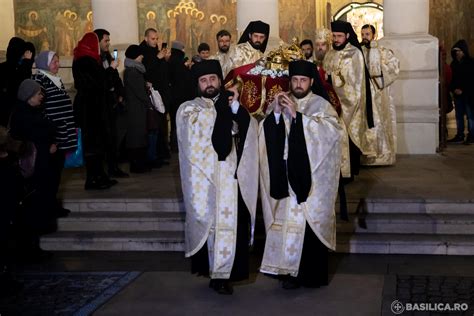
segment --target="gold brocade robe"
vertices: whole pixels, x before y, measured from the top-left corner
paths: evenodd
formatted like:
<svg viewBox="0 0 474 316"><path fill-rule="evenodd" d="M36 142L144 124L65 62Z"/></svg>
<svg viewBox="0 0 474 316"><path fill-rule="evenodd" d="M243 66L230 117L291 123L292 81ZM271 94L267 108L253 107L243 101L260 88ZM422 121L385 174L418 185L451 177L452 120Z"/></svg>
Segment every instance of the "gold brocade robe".
<svg viewBox="0 0 474 316"><path fill-rule="evenodd" d="M251 44L248 41L244 43L237 44L230 57L233 63L231 69L233 69L245 65L253 63L262 58L265 55L258 49L253 48Z"/></svg>
<svg viewBox="0 0 474 316"><path fill-rule="evenodd" d="M234 54L233 52L235 49L234 45L233 47L232 45L227 53L223 53L219 51L215 54L210 57L210 59L213 59L218 60L221 66L223 74L223 78L226 78L227 74L234 68L233 56Z"/></svg>
<svg viewBox="0 0 474 316"><path fill-rule="evenodd" d="M368 156L362 156L361 163L364 165L390 165L394 164L396 160L397 144L397 139L396 112L390 92L390 85L397 79L399 72L399 61L394 55L392 51L378 45L377 41L371 41L371 49L368 49L364 46L362 47L367 66L371 77L370 83L371 87L372 101L375 135L375 142L373 147L377 156L366 157Z"/></svg>
<svg viewBox="0 0 474 316"><path fill-rule="evenodd" d="M289 184L289 197L277 200L270 196L270 178L265 135L263 125L264 121L260 122L259 133L260 187L265 226L267 234L264 253L260 270L265 273L274 274L289 274L297 277L301 258L305 232L306 222L324 245L330 249L335 250L336 246L336 231L335 204L338 188L341 163L341 143L345 135L342 127L338 122L338 116L331 104L321 97L311 93L303 99L297 101L297 111L303 113L304 136L310 161L312 185L306 202L298 204L295 194ZM279 124L285 124L286 134L285 156L288 156L288 137L291 122L283 113L280 118ZM264 119L275 120L274 114L268 116Z"/></svg>
<svg viewBox="0 0 474 316"><path fill-rule="evenodd" d="M229 279L235 255L238 201L238 188L249 211L251 220L251 231L253 235L258 187L257 133L258 125L255 119L251 118L240 162L238 166L235 144L233 146L231 152L224 161L218 161L218 157L212 145L212 134L216 117L216 111L212 100L203 98L196 98L181 105L177 113L177 132L179 151L180 173L181 177L184 202L186 211L185 234L185 257L193 256L207 242L209 257L210 274L212 278ZM237 169L237 180L235 177Z"/></svg>
<svg viewBox="0 0 474 316"><path fill-rule="evenodd" d="M360 149L362 153L369 156L375 154L374 150L370 145L374 140L374 131L368 127L366 112L365 73L365 65L363 56L360 50L349 43L346 46L343 50L338 51L333 49L328 51L324 59L323 66L327 74L331 76L332 84L335 91L340 100L342 112L341 115L347 130L349 136L353 143Z"/></svg>

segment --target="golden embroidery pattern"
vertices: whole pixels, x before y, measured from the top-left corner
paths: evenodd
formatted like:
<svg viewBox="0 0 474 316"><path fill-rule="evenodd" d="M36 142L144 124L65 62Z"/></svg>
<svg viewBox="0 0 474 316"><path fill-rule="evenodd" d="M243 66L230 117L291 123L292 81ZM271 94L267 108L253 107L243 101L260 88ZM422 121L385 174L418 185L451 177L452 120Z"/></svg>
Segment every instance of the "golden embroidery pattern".
<svg viewBox="0 0 474 316"><path fill-rule="evenodd" d="M257 102L258 93L257 88L255 83L250 80L244 82L243 88L242 103L247 105L248 109L254 107Z"/></svg>

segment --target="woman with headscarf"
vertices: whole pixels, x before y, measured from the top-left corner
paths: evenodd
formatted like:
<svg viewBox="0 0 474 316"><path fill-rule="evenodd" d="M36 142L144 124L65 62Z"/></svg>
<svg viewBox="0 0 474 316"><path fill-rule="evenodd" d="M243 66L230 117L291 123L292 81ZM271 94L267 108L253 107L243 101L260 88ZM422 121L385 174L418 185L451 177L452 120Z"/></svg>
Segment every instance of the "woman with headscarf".
<svg viewBox="0 0 474 316"><path fill-rule="evenodd" d="M53 51L43 51L38 56L35 61L37 73L31 77L41 85L44 96L44 112L51 122L52 121L56 128L55 140L58 150L53 156L53 162L54 174L51 175L54 181L56 194L59 188L66 152L75 150L77 146L77 137L72 102L58 73L60 65L59 60L59 56ZM63 208L58 205L56 212L58 217L67 216L70 211Z"/></svg>
<svg viewBox="0 0 474 316"><path fill-rule="evenodd" d="M32 143L36 149L36 156L34 160L34 170L32 176L26 179L27 193L24 199L17 231L21 256L36 257L44 254L39 245L39 236L56 230L56 224L54 210L56 194L51 176L53 172L52 156L58 151L55 141L55 125L44 115L42 107L43 95L40 85L35 80L27 79L19 85L17 96L18 101L13 110L10 121L10 134L14 139Z"/></svg>
<svg viewBox="0 0 474 316"><path fill-rule="evenodd" d="M75 116L78 124L82 129L82 135L84 155L87 175L85 186L85 190L94 190L107 189L118 182L115 180L111 180L105 172L103 166L107 141L105 136L106 132L106 100L105 74L100 57L99 43L97 35L93 32L89 32L84 35L74 50L74 56L72 68L75 86L77 93L74 102L74 106Z"/></svg>

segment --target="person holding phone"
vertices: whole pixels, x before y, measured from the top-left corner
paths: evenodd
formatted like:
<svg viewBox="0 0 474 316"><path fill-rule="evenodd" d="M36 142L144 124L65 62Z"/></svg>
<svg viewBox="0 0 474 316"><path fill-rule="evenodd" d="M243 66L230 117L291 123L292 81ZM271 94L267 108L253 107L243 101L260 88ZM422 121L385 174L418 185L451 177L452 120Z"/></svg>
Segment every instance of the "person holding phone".
<svg viewBox="0 0 474 316"><path fill-rule="evenodd" d="M116 48L113 52L113 56L110 52L110 34L107 30L101 29L96 29L95 32L99 38L100 54L102 65L105 70L105 84L107 92L106 99L107 123L107 145L106 160L108 167L108 175L112 178L124 178L130 176L118 167L118 155L119 149L125 137L126 129L125 119L122 117L125 115L123 102L124 96L124 89L123 84L117 69L120 64L120 60Z"/></svg>
<svg viewBox="0 0 474 316"><path fill-rule="evenodd" d="M159 119L157 133L157 160L149 162L152 167L159 167L164 164L169 164L170 150L168 140L169 135L168 126L168 113L171 102L171 91L169 83L169 69L167 61L172 53L166 48L160 47L159 42L158 31L153 28L148 28L144 34L144 39L140 44L143 50L143 63L146 69L145 79L152 84L153 88L159 92L161 96L166 109L166 113L159 113Z"/></svg>

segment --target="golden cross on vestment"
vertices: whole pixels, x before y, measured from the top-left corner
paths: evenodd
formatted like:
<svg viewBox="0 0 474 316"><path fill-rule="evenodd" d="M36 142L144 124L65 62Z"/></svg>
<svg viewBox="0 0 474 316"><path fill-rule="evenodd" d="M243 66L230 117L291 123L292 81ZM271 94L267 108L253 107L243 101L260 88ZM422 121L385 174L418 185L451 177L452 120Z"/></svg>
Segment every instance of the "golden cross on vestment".
<svg viewBox="0 0 474 316"><path fill-rule="evenodd" d="M191 148L193 152L198 152L202 151L202 147L199 142L195 142L192 146Z"/></svg>
<svg viewBox="0 0 474 316"><path fill-rule="evenodd" d="M224 215L226 219L231 215L232 215L232 213L227 206L225 209L224 207L224 211L220 211L222 212L220 213Z"/></svg>
<svg viewBox="0 0 474 316"><path fill-rule="evenodd" d="M226 259L229 254L230 256L231 252L227 250L227 247L224 247L223 250L222 250L219 252L222 256L223 254L224 259Z"/></svg>
<svg viewBox="0 0 474 316"><path fill-rule="evenodd" d="M195 190L196 191L201 192L203 188L202 182L200 181L196 181L193 186Z"/></svg>
<svg viewBox="0 0 474 316"><path fill-rule="evenodd" d="M293 208L292 207L291 212L295 214L294 215L296 218L301 211L302 213L302 209L297 206Z"/></svg>
<svg viewBox="0 0 474 316"><path fill-rule="evenodd" d="M287 250L290 254L290 256L293 256L298 250L293 243L290 248L287 248Z"/></svg>
<svg viewBox="0 0 474 316"><path fill-rule="evenodd" d="M276 242L272 242L270 246L270 250L273 252L276 252L278 247L277 246L275 243Z"/></svg>

